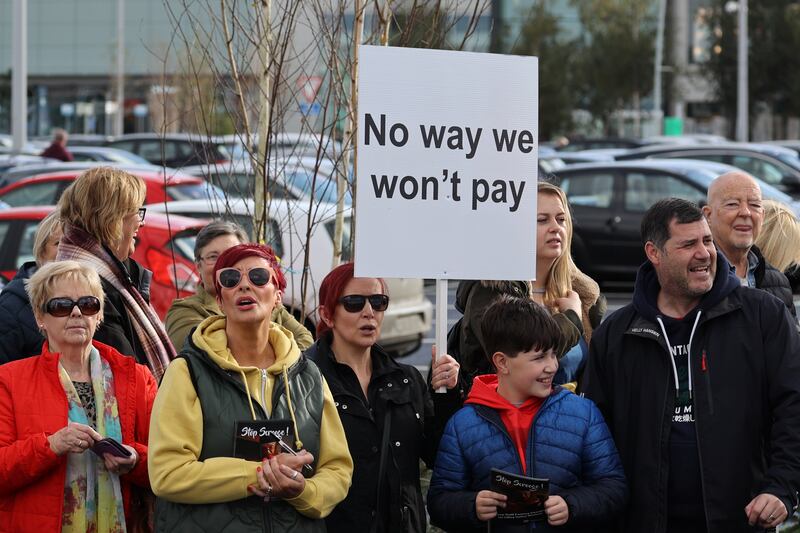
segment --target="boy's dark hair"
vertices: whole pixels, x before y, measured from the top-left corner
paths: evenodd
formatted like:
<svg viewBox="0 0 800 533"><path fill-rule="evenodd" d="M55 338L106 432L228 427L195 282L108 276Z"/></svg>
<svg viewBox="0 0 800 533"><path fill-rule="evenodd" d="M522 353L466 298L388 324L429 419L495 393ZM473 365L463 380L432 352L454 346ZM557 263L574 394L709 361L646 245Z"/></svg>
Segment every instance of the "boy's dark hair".
<svg viewBox="0 0 800 533"><path fill-rule="evenodd" d="M485 310L481 325L481 330L485 352L490 361L494 353L501 352L510 357L515 357L520 353L532 350L543 351L553 349L560 343L561 333L559 326L544 307L528 298L521 298L503 294Z"/></svg>
<svg viewBox="0 0 800 533"><path fill-rule="evenodd" d="M641 233L642 245L651 242L659 249L663 249L664 244L670 237L669 226L674 219L679 224L686 224L695 222L703 218L702 212L697 205L684 199L673 197L659 200L646 211L641 223Z"/></svg>

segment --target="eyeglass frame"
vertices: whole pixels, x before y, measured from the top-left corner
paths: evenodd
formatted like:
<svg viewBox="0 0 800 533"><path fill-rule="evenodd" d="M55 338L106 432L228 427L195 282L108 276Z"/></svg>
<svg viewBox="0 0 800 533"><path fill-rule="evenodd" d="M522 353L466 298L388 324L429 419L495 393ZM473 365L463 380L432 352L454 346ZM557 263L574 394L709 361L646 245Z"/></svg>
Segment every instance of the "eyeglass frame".
<svg viewBox="0 0 800 533"><path fill-rule="evenodd" d="M268 268L263 266L256 266L243 271L234 267L227 267L217 270L215 275L216 281L222 289L235 289L240 285L242 280L246 276L250 284L256 287L265 287L271 283L273 283L275 279L275 273ZM223 284L221 280L221 274L226 271L234 271L238 272L240 276L236 284L229 287ZM253 270L264 269L270 276L264 284L258 284L251 278L250 274Z"/></svg>
<svg viewBox="0 0 800 533"><path fill-rule="evenodd" d="M140 223L144 223L145 218L147 210L147 208L145 207L141 207L137 210L137 214L139 218Z"/></svg>

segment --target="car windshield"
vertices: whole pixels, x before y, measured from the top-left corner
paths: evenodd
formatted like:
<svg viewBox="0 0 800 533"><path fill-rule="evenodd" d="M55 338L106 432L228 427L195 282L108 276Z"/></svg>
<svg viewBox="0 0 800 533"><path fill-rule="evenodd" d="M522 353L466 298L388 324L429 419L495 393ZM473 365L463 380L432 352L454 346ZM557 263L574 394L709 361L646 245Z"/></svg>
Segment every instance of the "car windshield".
<svg viewBox="0 0 800 533"><path fill-rule="evenodd" d="M215 185L207 183L192 183L188 184L169 185L167 191L172 200L218 199L225 200L225 195L224 191Z"/></svg>
<svg viewBox="0 0 800 533"><path fill-rule="evenodd" d="M314 175L313 171L303 168L298 168L292 171L287 171L283 175L288 185L298 189L306 195L310 193ZM314 187L314 197L316 201L331 203L336 203L337 199L337 185L335 181L318 174ZM349 190L345 195L345 204L349 205L353 202Z"/></svg>
<svg viewBox="0 0 800 533"><path fill-rule="evenodd" d="M777 154L778 159L782 162L788 165L794 169L800 172L800 156L794 154L790 154L781 152L782 153Z"/></svg>
<svg viewBox="0 0 800 533"><path fill-rule="evenodd" d="M791 196L779 190L773 186L761 180L758 180L762 193L762 197L766 199L778 201L788 205L792 205L794 201ZM694 168L687 170L688 176L697 182L703 185L706 189L716 177L720 175L720 172L707 169L698 169Z"/></svg>

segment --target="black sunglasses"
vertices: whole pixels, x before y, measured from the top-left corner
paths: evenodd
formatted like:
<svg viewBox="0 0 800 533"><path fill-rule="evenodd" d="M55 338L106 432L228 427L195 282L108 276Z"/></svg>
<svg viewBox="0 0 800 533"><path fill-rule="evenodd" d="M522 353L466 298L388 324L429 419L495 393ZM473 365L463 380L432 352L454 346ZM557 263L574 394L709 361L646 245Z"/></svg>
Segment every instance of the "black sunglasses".
<svg viewBox="0 0 800 533"><path fill-rule="evenodd" d="M368 300L373 311L380 312L384 311L388 308L389 298L386 294L374 294L372 295L349 295L342 297L339 301L347 312L353 313L360 312L364 307Z"/></svg>
<svg viewBox="0 0 800 533"><path fill-rule="evenodd" d="M230 289L238 286L242 279L242 272L234 268L224 268L217 271L217 279L222 287ZM266 285L272 280L272 275L270 271L262 267L251 268L247 273L248 277L251 283L255 286L261 287Z"/></svg>
<svg viewBox="0 0 800 533"><path fill-rule="evenodd" d="M64 317L70 315L75 306L77 306L82 315L89 316L97 314L101 308L101 302L97 297L91 296L84 296L75 300L65 297L59 297L50 299L46 305L46 312L55 317Z"/></svg>

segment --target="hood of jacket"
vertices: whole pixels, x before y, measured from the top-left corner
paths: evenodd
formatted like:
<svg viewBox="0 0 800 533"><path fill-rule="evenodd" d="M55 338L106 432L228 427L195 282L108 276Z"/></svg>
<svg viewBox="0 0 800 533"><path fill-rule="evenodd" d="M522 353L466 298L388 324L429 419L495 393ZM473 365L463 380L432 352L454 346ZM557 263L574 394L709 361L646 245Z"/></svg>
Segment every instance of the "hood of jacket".
<svg viewBox="0 0 800 533"><path fill-rule="evenodd" d="M15 276L8 284L3 287L2 291L12 294L24 302L29 302L29 298L25 289L25 280L30 278L34 274L37 269L36 263L32 261L28 262L25 262L18 270Z"/></svg>
<svg viewBox="0 0 800 533"><path fill-rule="evenodd" d="M657 305L658 294L661 288L655 269L650 261L647 261L640 266L636 279L633 298L633 304L636 310L646 319L653 322L661 315ZM712 308L741 285L725 256L718 251L715 277L711 289L703 295L697 307L683 319L691 318L697 309L705 311Z"/></svg>
<svg viewBox="0 0 800 533"><path fill-rule="evenodd" d="M222 369L246 374L254 372L260 374L260 369L254 367L240 366L229 349L227 335L225 330L227 321L224 316L212 316L200 323L193 333L192 340L197 347L202 350ZM280 325L270 322L269 341L275 353L275 360L271 366L266 369L269 374L275 376L294 365L300 358L301 353L293 339L292 333Z"/></svg>
<svg viewBox="0 0 800 533"><path fill-rule="evenodd" d="M518 407L511 403L497 392L498 384L498 379L496 374L488 374L475 377L473 385L464 404L474 404L487 406L503 414L516 413L540 406L544 402L545 398L531 397Z"/></svg>
<svg viewBox="0 0 800 533"><path fill-rule="evenodd" d="M475 286L480 285L488 289L494 290L499 293L513 294L519 290L518 287L522 284L530 285L528 281L487 280L467 280L459 283L456 293L455 307L460 313L464 314L469 296Z"/></svg>

